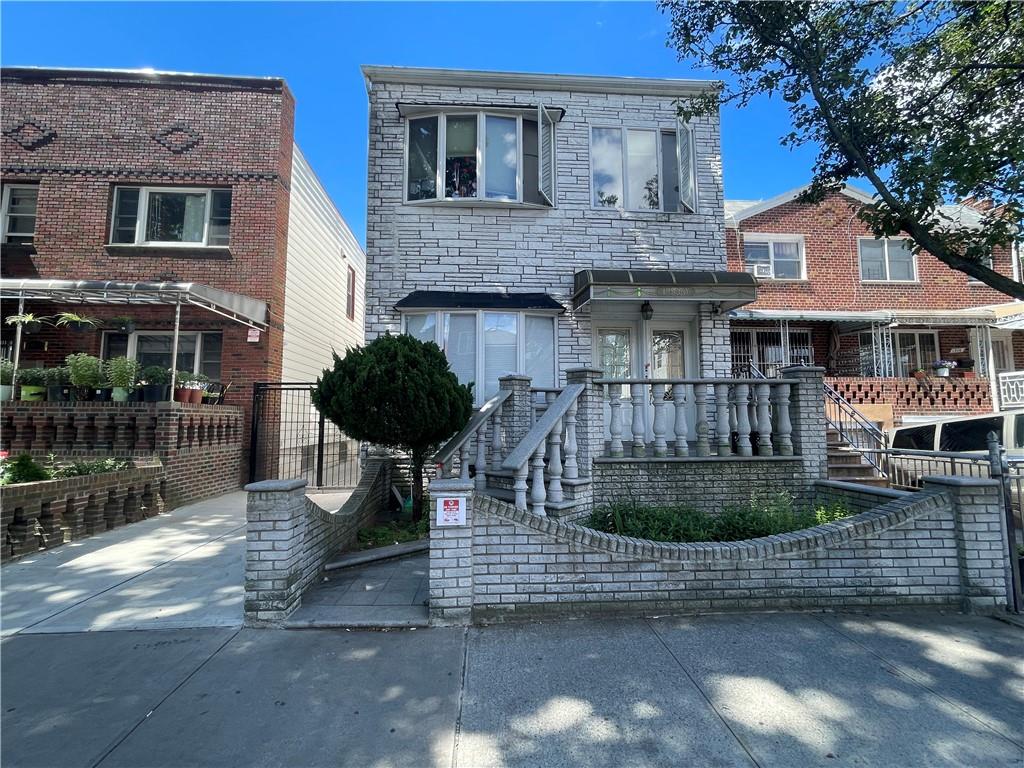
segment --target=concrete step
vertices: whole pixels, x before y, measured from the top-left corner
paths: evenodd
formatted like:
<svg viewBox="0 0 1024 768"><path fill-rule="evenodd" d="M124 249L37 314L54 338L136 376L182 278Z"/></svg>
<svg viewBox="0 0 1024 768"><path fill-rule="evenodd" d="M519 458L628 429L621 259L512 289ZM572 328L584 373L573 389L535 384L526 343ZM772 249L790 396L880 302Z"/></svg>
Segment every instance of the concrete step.
<svg viewBox="0 0 1024 768"><path fill-rule="evenodd" d="M403 543L361 551L351 552L346 553L336 558L325 566L326 571L341 569L421 553L429 550L429 539L422 539L416 541Z"/></svg>
<svg viewBox="0 0 1024 768"><path fill-rule="evenodd" d="M851 476L833 477L830 472L830 479L878 487L888 487L888 478L873 475Z"/></svg>
<svg viewBox="0 0 1024 768"><path fill-rule="evenodd" d="M316 604L317 605L303 605L284 623L286 629L319 629L326 628L371 629L427 628L429 620L427 607L405 605L395 606L373 605L348 606Z"/></svg>
<svg viewBox="0 0 1024 768"><path fill-rule="evenodd" d="M835 479L843 479L849 477L868 475L872 475L872 470L867 466L863 464L845 464L847 463L835 464L830 461L827 466L828 470L828 477Z"/></svg>
<svg viewBox="0 0 1024 768"><path fill-rule="evenodd" d="M859 466L864 466L864 461L862 455L855 451L848 449L828 449L827 454L829 464L847 464Z"/></svg>

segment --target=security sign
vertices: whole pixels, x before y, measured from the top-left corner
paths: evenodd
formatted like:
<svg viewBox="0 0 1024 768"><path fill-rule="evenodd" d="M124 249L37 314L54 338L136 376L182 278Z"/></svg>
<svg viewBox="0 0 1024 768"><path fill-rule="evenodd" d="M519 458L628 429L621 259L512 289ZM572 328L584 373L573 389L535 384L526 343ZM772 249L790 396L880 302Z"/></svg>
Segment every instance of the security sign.
<svg viewBox="0 0 1024 768"><path fill-rule="evenodd" d="M458 497L441 497L436 499L436 526L466 526L466 510L467 498L463 496Z"/></svg>

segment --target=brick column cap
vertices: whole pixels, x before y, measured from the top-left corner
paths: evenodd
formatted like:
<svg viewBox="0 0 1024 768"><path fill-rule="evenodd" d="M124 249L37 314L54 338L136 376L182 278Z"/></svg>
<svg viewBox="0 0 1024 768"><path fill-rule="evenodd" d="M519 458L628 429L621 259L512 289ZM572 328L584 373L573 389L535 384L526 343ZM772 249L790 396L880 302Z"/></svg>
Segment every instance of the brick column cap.
<svg viewBox="0 0 1024 768"><path fill-rule="evenodd" d="M957 476L927 476L923 478L923 484L925 487L932 486L941 486L957 488L994 487L1001 485L998 480L989 478Z"/></svg>
<svg viewBox="0 0 1024 768"><path fill-rule="evenodd" d="M471 493L475 488L475 483L471 480L467 482L459 478L439 478L430 482L429 486L430 492L463 493Z"/></svg>
<svg viewBox="0 0 1024 768"><path fill-rule="evenodd" d="M308 481L300 478L292 479L273 479L254 482L244 486L244 490L248 492L260 493L289 492L303 488L308 485Z"/></svg>
<svg viewBox="0 0 1024 768"><path fill-rule="evenodd" d="M531 378L525 374L515 373L517 374L510 374L503 376L499 377L499 383L507 381L511 382L522 381L530 382Z"/></svg>
<svg viewBox="0 0 1024 768"><path fill-rule="evenodd" d="M594 379L601 378L604 374L603 370L593 367L587 367L577 367L566 369L565 373L567 380L576 379L584 379L589 378Z"/></svg>

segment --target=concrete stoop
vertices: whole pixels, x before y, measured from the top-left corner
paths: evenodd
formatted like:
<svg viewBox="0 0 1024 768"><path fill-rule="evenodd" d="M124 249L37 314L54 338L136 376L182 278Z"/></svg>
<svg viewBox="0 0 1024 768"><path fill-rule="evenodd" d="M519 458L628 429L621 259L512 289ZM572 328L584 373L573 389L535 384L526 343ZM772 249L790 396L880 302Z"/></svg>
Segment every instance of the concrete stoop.
<svg viewBox="0 0 1024 768"><path fill-rule="evenodd" d="M428 608L423 606L355 606L316 605L300 607L284 624L285 629L321 629L325 628L370 630L424 628L429 626Z"/></svg>

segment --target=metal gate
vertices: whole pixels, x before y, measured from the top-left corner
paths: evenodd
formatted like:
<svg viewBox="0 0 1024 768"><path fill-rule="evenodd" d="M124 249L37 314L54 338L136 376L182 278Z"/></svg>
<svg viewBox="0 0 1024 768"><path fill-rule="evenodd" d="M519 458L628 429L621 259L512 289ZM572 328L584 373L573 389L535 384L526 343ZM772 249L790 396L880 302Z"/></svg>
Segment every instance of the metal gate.
<svg viewBox="0 0 1024 768"><path fill-rule="evenodd" d="M360 472L359 461L359 443L340 432L334 424L324 418L312 403L311 396L315 383L261 383L253 384L252 421L250 440L250 482L267 479L305 478L311 487L352 488L358 484Z"/></svg>

